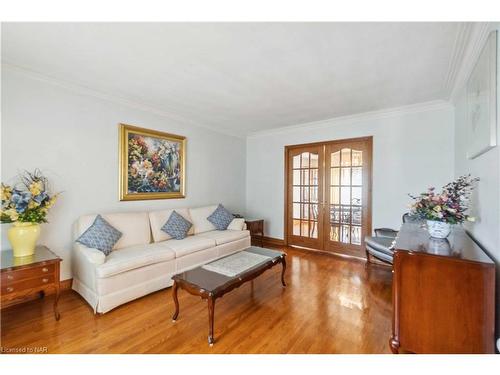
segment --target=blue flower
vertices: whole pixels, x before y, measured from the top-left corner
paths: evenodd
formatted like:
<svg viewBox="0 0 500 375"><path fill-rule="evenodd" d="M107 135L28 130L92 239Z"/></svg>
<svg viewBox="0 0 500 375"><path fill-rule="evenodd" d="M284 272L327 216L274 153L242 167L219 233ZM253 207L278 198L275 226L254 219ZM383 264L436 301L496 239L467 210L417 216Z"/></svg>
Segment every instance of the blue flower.
<svg viewBox="0 0 500 375"><path fill-rule="evenodd" d="M16 211L19 213L23 213L26 209L31 198L31 193L29 192L23 192L19 190L15 189L17 190L13 190L12 194L11 201L15 206Z"/></svg>
<svg viewBox="0 0 500 375"><path fill-rule="evenodd" d="M40 194L32 198L36 203L40 204L46 200L50 199L49 198L48 194L44 191L43 190Z"/></svg>

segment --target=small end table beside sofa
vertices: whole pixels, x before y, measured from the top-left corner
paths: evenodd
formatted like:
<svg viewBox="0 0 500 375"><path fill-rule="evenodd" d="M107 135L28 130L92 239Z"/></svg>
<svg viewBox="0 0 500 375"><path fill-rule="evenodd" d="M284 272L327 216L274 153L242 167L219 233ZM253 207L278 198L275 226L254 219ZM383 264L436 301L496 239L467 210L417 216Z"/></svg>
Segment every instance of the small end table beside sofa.
<svg viewBox="0 0 500 375"><path fill-rule="evenodd" d="M13 257L12 250L1 251L1 299L2 307L6 307L13 303L23 300L37 293L42 297L45 295L45 291L53 289L55 293L54 307L54 316L57 321L61 318L58 309L58 303L60 291L60 262L63 260L44 246L37 246L36 250L34 255L25 257Z"/></svg>
<svg viewBox="0 0 500 375"><path fill-rule="evenodd" d="M263 247L264 235L264 220L262 219L245 219L245 223L247 227L247 228L250 232L250 235L252 239L258 239L260 243L260 246Z"/></svg>

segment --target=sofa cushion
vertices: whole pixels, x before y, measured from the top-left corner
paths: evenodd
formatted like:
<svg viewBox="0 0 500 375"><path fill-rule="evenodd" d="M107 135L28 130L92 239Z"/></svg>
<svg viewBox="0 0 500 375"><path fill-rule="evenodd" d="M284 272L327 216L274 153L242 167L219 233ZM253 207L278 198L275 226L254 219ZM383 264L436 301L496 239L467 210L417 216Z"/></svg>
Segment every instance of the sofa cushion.
<svg viewBox="0 0 500 375"><path fill-rule="evenodd" d="M234 218L234 216L220 203L215 210L207 217L207 220L211 222L215 226L217 230L226 230Z"/></svg>
<svg viewBox="0 0 500 375"><path fill-rule="evenodd" d="M138 245L125 248L112 252L107 258L105 262L96 268L97 276L100 278L104 278L145 266L171 260L175 258L175 253L167 247L156 243L145 245Z"/></svg>
<svg viewBox="0 0 500 375"><path fill-rule="evenodd" d="M151 226L151 230L153 237L153 242L159 242L168 240L173 238L161 229L162 227L169 218L174 209L166 209L168 210L153 211L149 212L149 219ZM188 208L176 208L175 211L187 220L192 223L192 220L190 216ZM188 232L188 236L194 234L194 227L191 227Z"/></svg>
<svg viewBox="0 0 500 375"><path fill-rule="evenodd" d="M194 234L197 234L206 232L216 230L216 227L206 218L214 212L217 207L216 205L211 205L213 206L209 206L189 209L189 213L194 227Z"/></svg>
<svg viewBox="0 0 500 375"><path fill-rule="evenodd" d="M215 240L217 246L219 245L231 242L250 236L250 232L247 230L229 230L221 231L217 230L203 233L196 236L208 238Z"/></svg>
<svg viewBox="0 0 500 375"><path fill-rule="evenodd" d="M104 214L100 215L111 225L123 234L119 241L113 246L113 250L119 249L136 245L149 244L151 239L151 233L148 214L143 212L124 213ZM78 236L82 234L85 230L91 226L97 215L86 215L79 218L78 223Z"/></svg>
<svg viewBox="0 0 500 375"><path fill-rule="evenodd" d="M181 240L177 240L173 239L159 243L158 244L166 247L170 249L175 252L175 257L178 258L199 251L206 249L216 247L216 242L214 239L206 238L196 235L185 238Z"/></svg>
<svg viewBox="0 0 500 375"><path fill-rule="evenodd" d="M105 220L103 219L101 215L97 215L92 225L83 232L76 241L77 242L91 248L97 249L103 252L106 256L110 254L114 246L122 236L121 232L115 228Z"/></svg>
<svg viewBox="0 0 500 375"><path fill-rule="evenodd" d="M243 230L245 227L245 219L243 218L234 218L227 228L229 230Z"/></svg>
<svg viewBox="0 0 500 375"><path fill-rule="evenodd" d="M170 216L167 221L161 229L166 233L176 240L180 240L184 239L187 235L189 230L192 226L192 223L183 217L174 210Z"/></svg>

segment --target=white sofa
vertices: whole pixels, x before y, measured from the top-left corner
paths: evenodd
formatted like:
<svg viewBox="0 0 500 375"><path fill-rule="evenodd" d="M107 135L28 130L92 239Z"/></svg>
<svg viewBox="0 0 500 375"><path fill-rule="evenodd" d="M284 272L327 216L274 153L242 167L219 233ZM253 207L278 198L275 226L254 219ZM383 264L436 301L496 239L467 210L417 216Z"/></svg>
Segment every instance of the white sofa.
<svg viewBox="0 0 500 375"><path fill-rule="evenodd" d="M102 217L123 234L107 257L99 250L89 248L74 241L74 251L72 259L73 277L72 288L82 296L93 308L95 312L104 313L124 303L172 285L171 277L175 274L209 261L250 247L250 235L244 224L243 219L234 219L226 231L218 231L206 218L216 209L216 205L203 207L174 209L193 224L187 238L180 240L173 239L161 229L169 217L173 209L152 212L101 214ZM78 238L93 222L97 215L87 215L79 218L75 226L74 240Z"/></svg>

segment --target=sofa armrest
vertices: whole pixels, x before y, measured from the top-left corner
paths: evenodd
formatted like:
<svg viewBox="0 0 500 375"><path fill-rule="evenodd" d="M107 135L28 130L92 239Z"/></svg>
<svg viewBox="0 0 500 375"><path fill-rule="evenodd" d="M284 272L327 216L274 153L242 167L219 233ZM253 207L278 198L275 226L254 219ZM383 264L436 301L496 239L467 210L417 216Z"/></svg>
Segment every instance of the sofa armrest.
<svg viewBox="0 0 500 375"><path fill-rule="evenodd" d="M105 257L103 253L101 253L104 259L100 259L99 255L95 253L99 251L95 249L91 249L77 243L73 244L72 269L73 275L82 283L95 292L96 290L96 267L105 262Z"/></svg>
<svg viewBox="0 0 500 375"><path fill-rule="evenodd" d="M83 245L76 245L79 246L79 251L86 257L88 261L96 266L103 264L106 260L106 258L105 254L101 251L97 249L87 247Z"/></svg>

